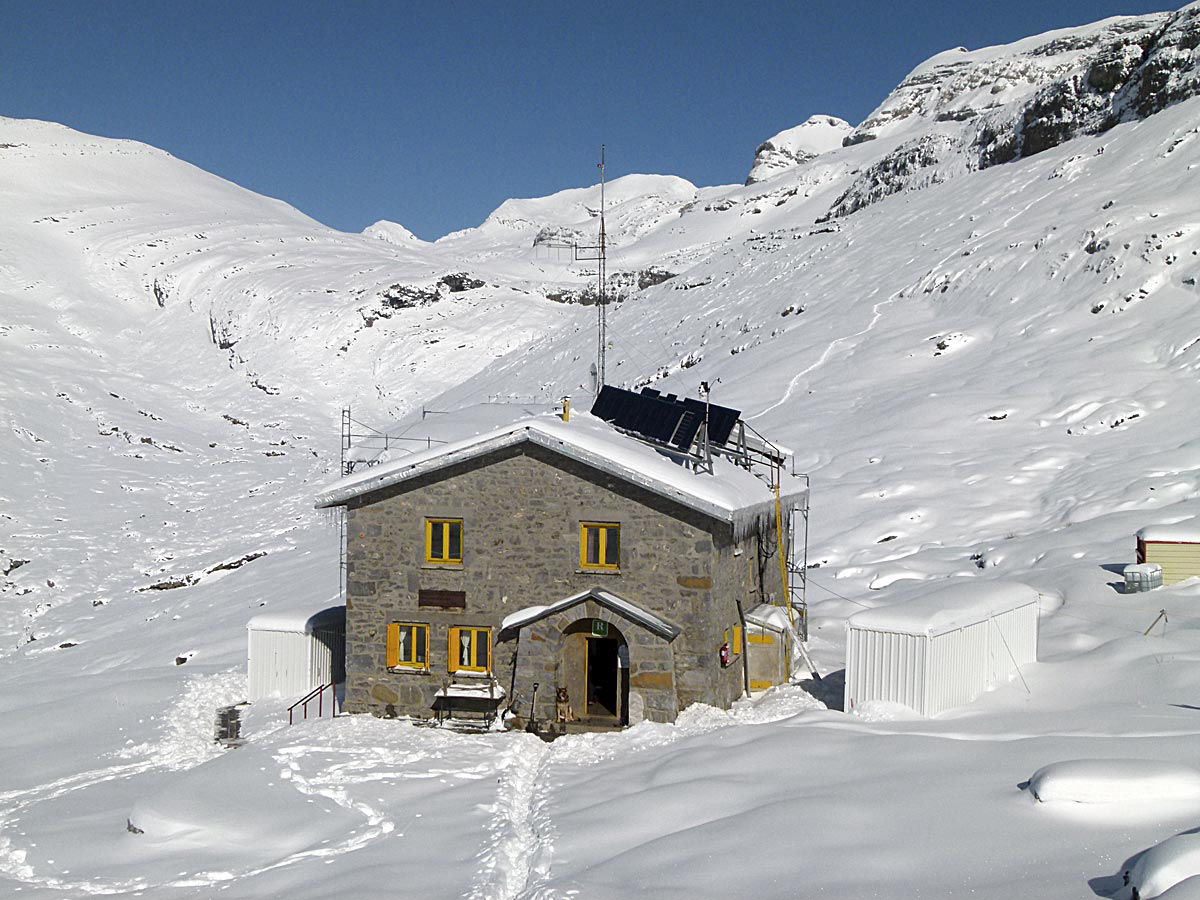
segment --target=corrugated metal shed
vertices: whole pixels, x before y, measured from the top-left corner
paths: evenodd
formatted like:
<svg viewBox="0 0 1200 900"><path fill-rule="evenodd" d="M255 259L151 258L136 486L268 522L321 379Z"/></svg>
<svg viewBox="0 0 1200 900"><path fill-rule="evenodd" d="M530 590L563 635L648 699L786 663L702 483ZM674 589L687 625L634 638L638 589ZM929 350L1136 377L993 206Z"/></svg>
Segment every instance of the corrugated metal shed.
<svg viewBox="0 0 1200 900"><path fill-rule="evenodd" d="M345 606L334 606L316 612L274 613L257 616L248 622L248 697L251 701L268 697L298 697L321 685L344 680L345 641Z"/></svg>
<svg viewBox="0 0 1200 900"><path fill-rule="evenodd" d="M964 583L937 589L911 602L852 615L848 622L845 708L849 710L867 701L877 700L901 703L928 717L971 701L991 687L1009 681L1021 666L1036 661L1039 593L1022 583Z"/></svg>
<svg viewBox="0 0 1200 900"><path fill-rule="evenodd" d="M1137 563L1157 563L1162 567L1162 585L1172 585L1191 577L1200 575L1200 528L1194 519L1170 525L1157 525L1145 527L1137 532Z"/></svg>

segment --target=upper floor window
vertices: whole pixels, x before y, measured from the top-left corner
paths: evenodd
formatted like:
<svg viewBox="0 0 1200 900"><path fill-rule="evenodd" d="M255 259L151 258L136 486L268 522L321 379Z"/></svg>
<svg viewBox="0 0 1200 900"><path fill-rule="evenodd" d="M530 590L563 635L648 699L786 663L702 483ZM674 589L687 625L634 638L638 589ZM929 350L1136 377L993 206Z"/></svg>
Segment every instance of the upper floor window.
<svg viewBox="0 0 1200 900"><path fill-rule="evenodd" d="M581 568L613 570L619 569L620 552L619 524L583 522L581 526L580 555Z"/></svg>
<svg viewBox="0 0 1200 900"><path fill-rule="evenodd" d="M449 671L490 672L491 628L453 627L449 629Z"/></svg>
<svg viewBox="0 0 1200 900"><path fill-rule="evenodd" d="M449 565L462 565L462 558L463 519L426 519L426 562Z"/></svg>
<svg viewBox="0 0 1200 900"><path fill-rule="evenodd" d="M420 624L390 623L387 628L386 663L388 668L407 668L428 670L429 625Z"/></svg>

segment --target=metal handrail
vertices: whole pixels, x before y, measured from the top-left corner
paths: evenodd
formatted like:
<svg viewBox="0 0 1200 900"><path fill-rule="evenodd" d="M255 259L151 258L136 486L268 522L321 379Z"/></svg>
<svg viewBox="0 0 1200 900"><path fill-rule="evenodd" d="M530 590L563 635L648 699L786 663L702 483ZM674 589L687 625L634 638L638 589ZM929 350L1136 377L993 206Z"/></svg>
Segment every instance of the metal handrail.
<svg viewBox="0 0 1200 900"><path fill-rule="evenodd" d="M289 725L294 724L294 710L299 706L302 710L302 721L307 719L308 704L316 698L318 704L317 718L321 718L323 714L323 694L326 689L332 689L331 709L336 717L336 682L331 681L320 685L298 700L288 708Z"/></svg>

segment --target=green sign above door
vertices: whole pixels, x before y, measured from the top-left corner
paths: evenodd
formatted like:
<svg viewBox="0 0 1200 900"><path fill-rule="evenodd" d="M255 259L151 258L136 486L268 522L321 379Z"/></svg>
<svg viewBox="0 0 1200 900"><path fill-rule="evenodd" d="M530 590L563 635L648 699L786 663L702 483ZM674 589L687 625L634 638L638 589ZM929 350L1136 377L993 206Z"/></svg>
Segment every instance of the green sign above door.
<svg viewBox="0 0 1200 900"><path fill-rule="evenodd" d="M591 632L592 636L601 637L607 637L609 633L609 623L603 620L597 619L593 619L592 622Z"/></svg>

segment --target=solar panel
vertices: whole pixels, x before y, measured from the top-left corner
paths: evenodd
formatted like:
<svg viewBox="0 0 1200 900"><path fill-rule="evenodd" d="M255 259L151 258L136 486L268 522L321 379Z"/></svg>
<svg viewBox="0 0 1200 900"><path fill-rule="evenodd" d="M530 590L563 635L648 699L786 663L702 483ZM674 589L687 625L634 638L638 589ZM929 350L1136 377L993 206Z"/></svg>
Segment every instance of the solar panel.
<svg viewBox="0 0 1200 900"><path fill-rule="evenodd" d="M710 441L721 444L726 442L740 417L740 411L690 398L679 399L674 393L663 397L658 390L643 388L640 394L605 384L594 402L591 412L599 418L621 428L661 444L673 446L684 452L689 451L707 415Z"/></svg>

